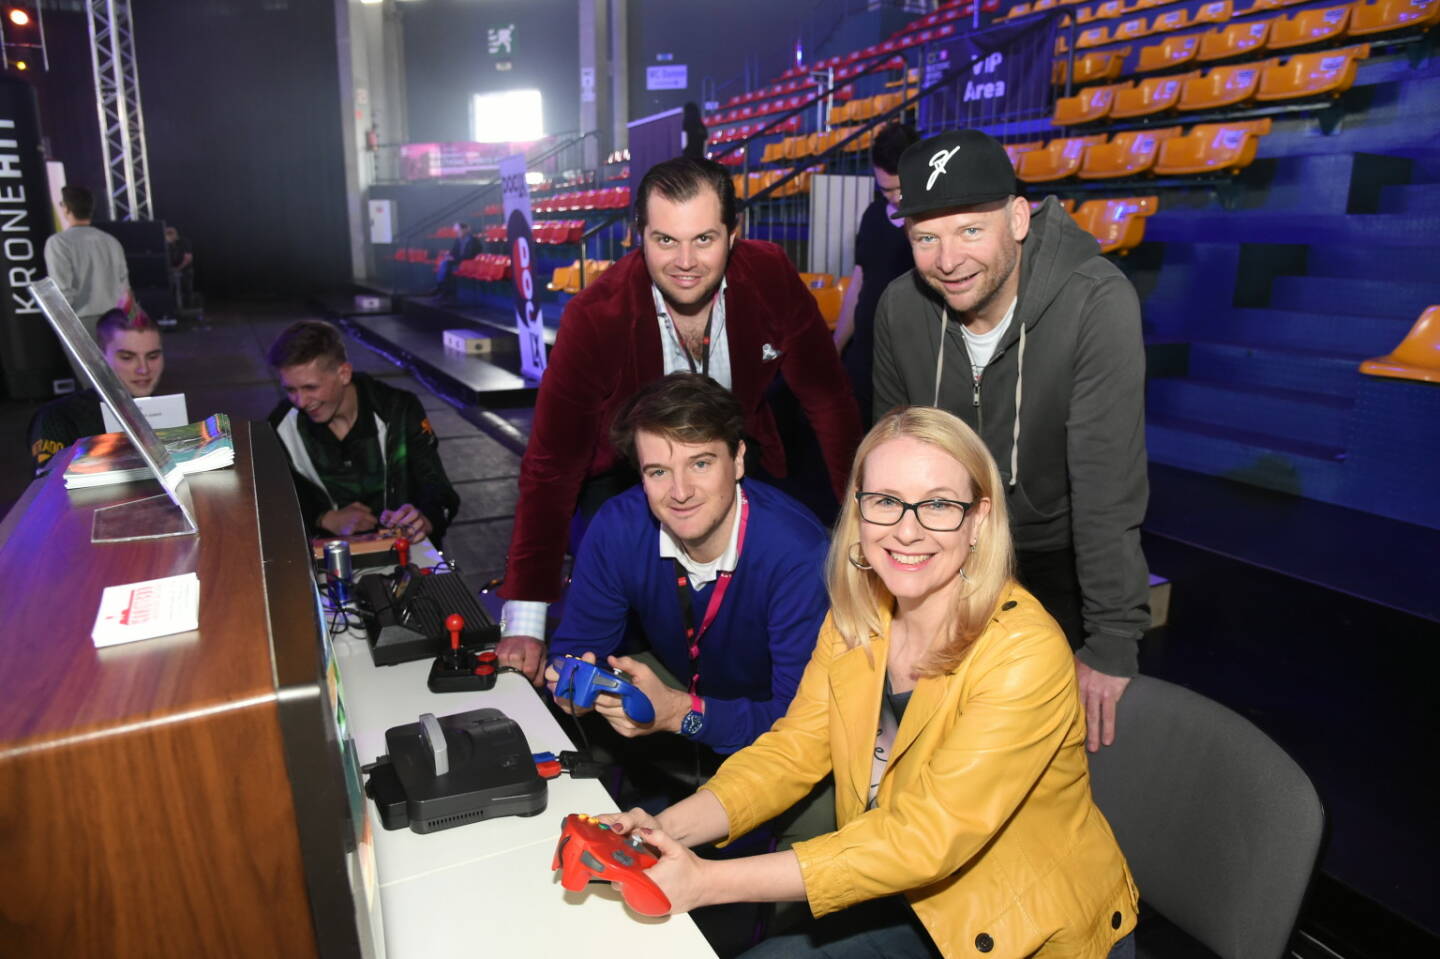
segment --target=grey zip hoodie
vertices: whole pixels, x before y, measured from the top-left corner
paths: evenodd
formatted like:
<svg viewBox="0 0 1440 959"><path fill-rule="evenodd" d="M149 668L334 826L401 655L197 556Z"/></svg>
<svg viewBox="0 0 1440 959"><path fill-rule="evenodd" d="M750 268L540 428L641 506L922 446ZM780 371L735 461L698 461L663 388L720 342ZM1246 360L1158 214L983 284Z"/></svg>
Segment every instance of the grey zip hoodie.
<svg viewBox="0 0 1440 959"><path fill-rule="evenodd" d="M900 405L935 405L958 415L979 433L999 464L1018 551L1048 551L1074 547L1087 642L1077 655L1089 666L1108 675L1135 675L1138 639L1149 624L1148 573L1138 538L1148 496L1144 431L1144 360L1139 303L1131 283L1117 267L1099 255L1096 239L1080 229L1052 196L1037 210L1022 248L1019 291L1015 316L976 387L961 327L939 296L912 270L890 284L880 299L875 318L874 398L876 418Z"/></svg>

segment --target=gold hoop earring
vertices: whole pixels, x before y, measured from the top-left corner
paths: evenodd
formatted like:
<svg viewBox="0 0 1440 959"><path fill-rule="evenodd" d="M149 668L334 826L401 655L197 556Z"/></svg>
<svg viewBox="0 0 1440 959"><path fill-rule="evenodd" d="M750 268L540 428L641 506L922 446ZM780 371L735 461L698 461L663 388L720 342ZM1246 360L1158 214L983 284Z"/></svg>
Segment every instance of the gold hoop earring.
<svg viewBox="0 0 1440 959"><path fill-rule="evenodd" d="M860 542L855 542L848 552L847 557L850 564L855 568L864 571L868 571L874 568L864 561L862 548Z"/></svg>

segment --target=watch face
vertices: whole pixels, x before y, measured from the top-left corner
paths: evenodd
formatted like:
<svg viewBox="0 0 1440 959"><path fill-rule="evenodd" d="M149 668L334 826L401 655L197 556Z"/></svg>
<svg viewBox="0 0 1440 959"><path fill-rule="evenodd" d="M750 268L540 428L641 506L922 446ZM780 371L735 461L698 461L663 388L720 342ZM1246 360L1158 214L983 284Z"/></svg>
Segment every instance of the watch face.
<svg viewBox="0 0 1440 959"><path fill-rule="evenodd" d="M690 736L696 735L700 730L703 723L703 714L692 710L683 717L680 730L683 735Z"/></svg>

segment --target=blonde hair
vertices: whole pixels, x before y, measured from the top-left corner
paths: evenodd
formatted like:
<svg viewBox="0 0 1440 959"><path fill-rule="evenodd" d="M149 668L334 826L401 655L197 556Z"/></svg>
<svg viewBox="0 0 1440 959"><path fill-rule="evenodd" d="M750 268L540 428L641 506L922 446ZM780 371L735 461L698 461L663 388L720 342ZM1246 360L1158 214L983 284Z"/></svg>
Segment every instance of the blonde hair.
<svg viewBox="0 0 1440 959"><path fill-rule="evenodd" d="M861 521L855 494L860 489L866 460L882 443L906 436L938 448L956 460L971 477L973 503L988 499L991 507L975 547L961 568L965 576L947 620L947 636L933 643L916 670L922 675L935 675L953 670L985 627L998 603L1013 582L1014 556L1004 490L996 464L980 437L957 416L933 407L901 407L883 416L863 439L857 451L827 559L827 586L830 596L833 625L851 648L858 645L868 649L871 638L882 633L882 612L893 608L894 600L874 570L856 568L849 559L858 541Z"/></svg>

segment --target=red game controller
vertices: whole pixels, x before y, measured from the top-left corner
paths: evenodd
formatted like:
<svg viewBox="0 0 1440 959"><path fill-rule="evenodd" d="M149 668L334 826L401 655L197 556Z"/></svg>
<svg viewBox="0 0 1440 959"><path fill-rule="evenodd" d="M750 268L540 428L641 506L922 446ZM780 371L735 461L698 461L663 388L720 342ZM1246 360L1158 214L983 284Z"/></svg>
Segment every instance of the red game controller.
<svg viewBox="0 0 1440 959"><path fill-rule="evenodd" d="M591 881L607 881L616 883L627 905L643 916L661 916L670 913L670 903L666 896L644 872L658 862L657 854L637 837L627 837L612 831L609 826L587 815L571 813L563 821L561 834L551 868L561 870L561 885L568 890L578 891Z"/></svg>

